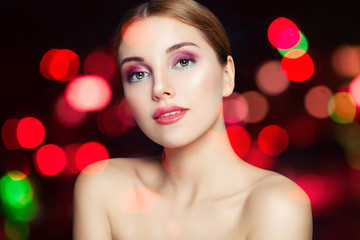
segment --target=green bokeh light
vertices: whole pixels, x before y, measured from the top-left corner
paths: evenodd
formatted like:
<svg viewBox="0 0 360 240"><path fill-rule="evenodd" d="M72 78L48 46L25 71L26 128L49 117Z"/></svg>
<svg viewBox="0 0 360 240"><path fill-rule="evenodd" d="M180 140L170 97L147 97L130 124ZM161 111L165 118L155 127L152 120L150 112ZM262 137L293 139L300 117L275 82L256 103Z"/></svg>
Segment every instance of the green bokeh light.
<svg viewBox="0 0 360 240"><path fill-rule="evenodd" d="M29 233L29 228L27 223L21 222L14 222L7 220L5 220L4 225L4 231L6 235L9 240L23 240L28 239Z"/></svg>
<svg viewBox="0 0 360 240"><path fill-rule="evenodd" d="M36 216L38 212L39 208L38 204L35 200L33 196L33 190L31 185L29 181L26 177L22 179L15 179L11 177L17 174L16 171L12 171L3 176L0 180L0 197L2 204L2 211L8 220L22 222L27 222L33 220Z"/></svg>
<svg viewBox="0 0 360 240"><path fill-rule="evenodd" d="M293 47L289 49L278 49L278 52L283 56L284 56L289 52L293 50L304 50L302 51L307 52L309 47L308 41L304 34L300 31L300 39L298 43Z"/></svg>
<svg viewBox="0 0 360 240"><path fill-rule="evenodd" d="M33 193L32 188L27 178L22 179L18 180L13 180L9 175L8 173L1 178L0 182L0 186L1 190L0 189L1 198L4 204L10 207L21 208L29 204L33 199Z"/></svg>

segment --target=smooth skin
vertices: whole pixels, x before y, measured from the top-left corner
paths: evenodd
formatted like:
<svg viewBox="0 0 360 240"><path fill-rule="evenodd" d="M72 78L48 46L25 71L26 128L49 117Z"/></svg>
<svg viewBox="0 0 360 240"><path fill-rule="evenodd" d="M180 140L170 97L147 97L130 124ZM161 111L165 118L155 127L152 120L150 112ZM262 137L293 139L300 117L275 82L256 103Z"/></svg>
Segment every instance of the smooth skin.
<svg viewBox="0 0 360 240"><path fill-rule="evenodd" d="M235 70L232 57L228 56L226 64L221 64L212 48L198 29L171 18L160 16L152 16L138 21L130 26L119 48L119 60L121 67L125 97L139 126L148 137L165 148L162 156L148 158L116 159L109 160L106 170L96 175L80 174L76 182L74 204L74 240L138 239L157 240L166 239L263 240L305 240L312 239L312 220L309 199L302 189L290 180L280 174L257 168L246 163L235 154L228 139L222 113L222 98L230 95L233 91ZM174 105L188 109L183 118L173 124L161 125L152 118L156 108Z"/></svg>

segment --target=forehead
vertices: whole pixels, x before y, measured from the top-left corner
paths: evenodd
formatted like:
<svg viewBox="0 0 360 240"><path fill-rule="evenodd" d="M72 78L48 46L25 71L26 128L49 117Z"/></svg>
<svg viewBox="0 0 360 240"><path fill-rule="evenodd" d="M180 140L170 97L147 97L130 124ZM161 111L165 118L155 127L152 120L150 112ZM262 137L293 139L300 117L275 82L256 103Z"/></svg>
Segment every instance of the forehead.
<svg viewBox="0 0 360 240"><path fill-rule="evenodd" d="M122 41L119 47L119 58L125 57L130 54L140 54L144 51L149 50L164 51L170 46L182 42L192 42L199 46L200 48L208 50L212 50L212 49L205 39L203 33L196 28L173 18L161 16L154 16L146 18L133 21L121 30L122 37Z"/></svg>

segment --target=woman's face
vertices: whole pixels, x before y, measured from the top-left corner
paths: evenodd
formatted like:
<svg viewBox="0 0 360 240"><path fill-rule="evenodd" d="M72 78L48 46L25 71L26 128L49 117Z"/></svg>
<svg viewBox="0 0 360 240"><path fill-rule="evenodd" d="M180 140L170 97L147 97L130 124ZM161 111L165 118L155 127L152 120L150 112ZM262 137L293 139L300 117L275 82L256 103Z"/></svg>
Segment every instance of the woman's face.
<svg viewBox="0 0 360 240"><path fill-rule="evenodd" d="M172 18L158 16L154 16L132 22L123 33L123 40L119 48L119 60L125 96L135 118L139 126L147 136L155 142L165 147L172 148L184 146L204 135L208 130L213 130L222 124L221 111L222 97L230 94L226 82L230 78L226 66L219 63L215 52L206 41L198 29Z"/></svg>

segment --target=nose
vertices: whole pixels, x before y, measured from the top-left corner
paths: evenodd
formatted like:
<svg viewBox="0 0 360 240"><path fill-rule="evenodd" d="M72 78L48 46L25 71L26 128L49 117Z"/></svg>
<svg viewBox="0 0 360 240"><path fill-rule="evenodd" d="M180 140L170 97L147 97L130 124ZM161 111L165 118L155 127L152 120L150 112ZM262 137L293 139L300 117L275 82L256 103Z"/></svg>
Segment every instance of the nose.
<svg viewBox="0 0 360 240"><path fill-rule="evenodd" d="M153 84L152 95L152 99L157 102L163 99L175 97L175 90L172 83L171 84L171 79L163 73L160 73L156 75L154 73L153 78Z"/></svg>

